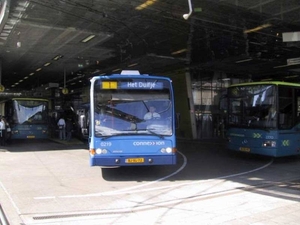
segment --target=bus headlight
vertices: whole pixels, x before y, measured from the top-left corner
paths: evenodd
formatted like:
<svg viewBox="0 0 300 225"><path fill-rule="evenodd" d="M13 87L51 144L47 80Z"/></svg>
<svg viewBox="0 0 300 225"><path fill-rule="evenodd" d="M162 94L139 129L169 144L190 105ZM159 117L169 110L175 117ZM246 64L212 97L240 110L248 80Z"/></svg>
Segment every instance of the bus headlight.
<svg viewBox="0 0 300 225"><path fill-rule="evenodd" d="M172 153L172 148L170 147L166 147L168 148L162 148L161 151L163 153L167 153L168 154Z"/></svg>
<svg viewBox="0 0 300 225"><path fill-rule="evenodd" d="M166 149L167 154L168 153L172 153L172 148L168 147Z"/></svg>
<svg viewBox="0 0 300 225"><path fill-rule="evenodd" d="M264 147L276 147L276 141L272 141L268 140L270 141L265 141L263 144Z"/></svg>
<svg viewBox="0 0 300 225"><path fill-rule="evenodd" d="M106 154L107 152L107 150L106 149L102 149L98 148L97 150L96 148L96 154Z"/></svg>

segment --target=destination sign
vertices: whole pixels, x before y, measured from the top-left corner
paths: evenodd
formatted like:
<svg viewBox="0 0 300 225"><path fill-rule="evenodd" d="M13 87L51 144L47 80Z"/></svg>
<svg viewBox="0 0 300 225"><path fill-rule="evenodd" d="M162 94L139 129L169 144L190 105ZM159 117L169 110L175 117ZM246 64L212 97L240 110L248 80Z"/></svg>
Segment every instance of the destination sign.
<svg viewBox="0 0 300 225"><path fill-rule="evenodd" d="M154 90L163 89L163 84L162 82L152 81L128 81L124 82L108 81L104 81L102 84L102 89L145 89Z"/></svg>
<svg viewBox="0 0 300 225"><path fill-rule="evenodd" d="M157 81L152 82L148 81L147 82L143 81L134 81L132 82L123 82L119 83L119 88L124 89L161 89L163 88L163 84L160 82L155 82Z"/></svg>

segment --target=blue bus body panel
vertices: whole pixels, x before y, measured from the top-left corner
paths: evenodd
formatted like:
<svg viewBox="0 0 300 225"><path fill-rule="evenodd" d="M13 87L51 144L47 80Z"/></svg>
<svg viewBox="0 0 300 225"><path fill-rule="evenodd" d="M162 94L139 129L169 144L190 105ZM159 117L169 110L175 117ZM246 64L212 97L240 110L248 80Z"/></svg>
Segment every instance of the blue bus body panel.
<svg viewBox="0 0 300 225"><path fill-rule="evenodd" d="M44 125L16 125L12 127L11 128L11 139L47 139L48 137L48 126L43 124Z"/></svg>
<svg viewBox="0 0 300 225"><path fill-rule="evenodd" d="M228 149L230 150L268 156L276 157L280 157L292 155L296 155L300 154L300 132L293 130L266 130L235 128L231 128L227 130L228 144ZM264 146L266 142L271 142L275 143L275 146Z"/></svg>
<svg viewBox="0 0 300 225"><path fill-rule="evenodd" d="M151 139L139 136L132 136L128 137L124 136L125 137L113 137L102 140L98 138L95 138L95 149L101 148L107 150L107 154L100 154L90 155L90 166L128 166L151 165L172 165L176 164L176 153L162 153L160 149L175 146L175 141L168 139L153 138Z"/></svg>

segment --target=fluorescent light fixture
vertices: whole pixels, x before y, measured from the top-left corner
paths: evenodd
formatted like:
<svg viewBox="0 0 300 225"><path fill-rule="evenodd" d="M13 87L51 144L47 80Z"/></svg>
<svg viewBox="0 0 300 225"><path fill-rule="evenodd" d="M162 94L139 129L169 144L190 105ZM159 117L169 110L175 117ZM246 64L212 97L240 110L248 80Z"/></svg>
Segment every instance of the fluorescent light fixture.
<svg viewBox="0 0 300 225"><path fill-rule="evenodd" d="M299 76L297 75L291 75L289 76L284 77L286 78L295 78Z"/></svg>
<svg viewBox="0 0 300 225"><path fill-rule="evenodd" d="M122 68L118 68L114 70L111 71L114 72L122 70L120 69Z"/></svg>
<svg viewBox="0 0 300 225"><path fill-rule="evenodd" d="M37 71L37 72L42 70L42 68L39 68L35 70Z"/></svg>
<svg viewBox="0 0 300 225"><path fill-rule="evenodd" d="M265 79L260 80L262 81L268 81L272 80L272 78L269 78Z"/></svg>
<svg viewBox="0 0 300 225"><path fill-rule="evenodd" d="M43 65L46 67L50 65L52 63L48 62Z"/></svg>
<svg viewBox="0 0 300 225"><path fill-rule="evenodd" d="M60 55L57 55L53 58L51 59L56 61L62 58L64 56Z"/></svg>
<svg viewBox="0 0 300 225"><path fill-rule="evenodd" d="M0 15L0 24L4 23L3 22L3 18L4 20L5 15L9 13L9 10L7 8L8 3L7 0L3 1L5 2L2 2L2 5Z"/></svg>
<svg viewBox="0 0 300 225"><path fill-rule="evenodd" d="M257 32L258 31L269 27L272 26L271 24L267 23L268 24L263 24L254 28L250 29L244 31L244 33L248 33Z"/></svg>
<svg viewBox="0 0 300 225"><path fill-rule="evenodd" d="M186 47L185 49L181 49L177 51L172 52L171 54L174 55L182 53L187 51Z"/></svg>
<svg viewBox="0 0 300 225"><path fill-rule="evenodd" d="M244 63L242 62L252 61L252 58L248 58L250 59L245 59L234 62L236 63Z"/></svg>
<svg viewBox="0 0 300 225"><path fill-rule="evenodd" d="M19 83L23 82L22 78L20 81L19 79Z"/></svg>
<svg viewBox="0 0 300 225"><path fill-rule="evenodd" d="M128 67L132 67L138 65L138 63L135 63L128 65Z"/></svg>
<svg viewBox="0 0 300 225"><path fill-rule="evenodd" d="M95 35L91 35L87 37L80 42L85 43L86 43L90 41L91 40L97 36Z"/></svg>
<svg viewBox="0 0 300 225"><path fill-rule="evenodd" d="M24 80L29 78L27 77L29 76L27 76L23 78Z"/></svg>
<svg viewBox="0 0 300 225"><path fill-rule="evenodd" d="M34 74L34 73L30 73L29 76L35 75Z"/></svg>
<svg viewBox="0 0 300 225"><path fill-rule="evenodd" d="M142 10L150 6L156 2L158 0L147 0L145 3L141 4L134 9L138 10Z"/></svg>
<svg viewBox="0 0 300 225"><path fill-rule="evenodd" d="M287 65L281 65L273 67L274 68L281 68L291 66L289 65L285 64Z"/></svg>

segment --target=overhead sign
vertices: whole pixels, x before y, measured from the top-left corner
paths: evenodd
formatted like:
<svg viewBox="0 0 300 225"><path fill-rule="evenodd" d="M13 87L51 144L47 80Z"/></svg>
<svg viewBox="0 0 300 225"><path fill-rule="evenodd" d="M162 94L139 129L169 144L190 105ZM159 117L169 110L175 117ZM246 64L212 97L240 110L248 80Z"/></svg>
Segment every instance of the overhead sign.
<svg viewBox="0 0 300 225"><path fill-rule="evenodd" d="M3 92L5 89L6 88L2 85L0 85L0 92Z"/></svg>
<svg viewBox="0 0 300 225"><path fill-rule="evenodd" d="M68 94L68 92L69 92L67 88L63 88L62 91L63 94Z"/></svg>
<svg viewBox="0 0 300 225"><path fill-rule="evenodd" d="M295 65L300 64L300 58L290 58L292 59L287 59L287 65Z"/></svg>
<svg viewBox="0 0 300 225"><path fill-rule="evenodd" d="M284 32L286 33L282 33L283 42L293 42L300 41L300 32Z"/></svg>

